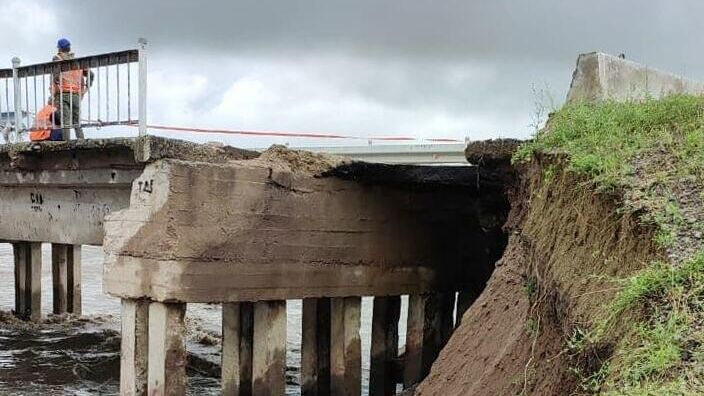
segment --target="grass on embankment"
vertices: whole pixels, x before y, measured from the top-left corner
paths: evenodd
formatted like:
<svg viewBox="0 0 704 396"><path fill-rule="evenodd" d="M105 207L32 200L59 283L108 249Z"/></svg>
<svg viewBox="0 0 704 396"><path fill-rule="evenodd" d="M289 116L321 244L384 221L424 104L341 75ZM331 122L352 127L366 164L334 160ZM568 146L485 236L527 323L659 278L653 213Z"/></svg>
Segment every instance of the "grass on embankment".
<svg viewBox="0 0 704 396"><path fill-rule="evenodd" d="M567 343L575 352L603 342L616 342L613 356L594 372L582 373L582 391L612 395L704 395L704 256L699 236L692 238L688 236L702 231L701 213L704 206L702 188L704 177L704 97L677 95L662 99L633 103L602 102L568 104L554 114L548 122L548 127L532 141L522 146L514 156L514 162L528 161L537 153L562 154L566 156L566 169L583 175L598 191L619 193L625 197L623 210L637 212L642 219L656 228L655 242L666 251L681 251L667 256L679 258L679 262L655 263L633 277L615 281L620 289L615 298L605 305L605 317L595 320L589 332L575 332L576 337ZM624 336L614 340L616 325ZM546 178L554 170L546 169Z"/></svg>

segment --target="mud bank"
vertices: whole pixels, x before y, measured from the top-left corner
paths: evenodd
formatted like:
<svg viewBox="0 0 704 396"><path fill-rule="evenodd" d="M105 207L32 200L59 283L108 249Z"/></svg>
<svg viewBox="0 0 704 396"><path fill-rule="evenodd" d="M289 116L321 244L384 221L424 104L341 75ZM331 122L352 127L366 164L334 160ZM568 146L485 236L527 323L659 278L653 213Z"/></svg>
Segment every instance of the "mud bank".
<svg viewBox="0 0 704 396"><path fill-rule="evenodd" d="M585 184L584 180L564 170L564 163L556 156L545 156L517 169L519 175L507 191L511 204L511 211L503 230L510 236L507 247L483 293L464 315L461 324L439 356L428 377L416 390L416 395L560 395L573 394L578 388L577 378L570 369L579 366L588 371L600 368L600 354L607 355L610 351L596 351L579 357L565 352L565 344L579 326L590 322L615 291L609 277L623 277L634 273L659 255L652 241L652 230L642 226L634 215L618 213L618 197L596 192ZM470 152L480 159L482 149L474 147ZM511 153L505 151L503 161L508 163ZM490 156L493 161L502 160Z"/></svg>

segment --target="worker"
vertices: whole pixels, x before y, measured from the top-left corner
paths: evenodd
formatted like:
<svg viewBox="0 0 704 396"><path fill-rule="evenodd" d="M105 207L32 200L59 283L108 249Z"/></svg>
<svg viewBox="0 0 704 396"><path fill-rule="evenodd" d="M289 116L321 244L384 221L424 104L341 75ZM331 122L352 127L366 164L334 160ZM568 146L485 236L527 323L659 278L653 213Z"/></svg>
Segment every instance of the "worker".
<svg viewBox="0 0 704 396"><path fill-rule="evenodd" d="M56 121L60 121L56 111L57 109L53 104L53 100L50 98L48 102L36 115L34 124L29 134L30 141L58 141L63 140L63 136L62 129L56 127Z"/></svg>
<svg viewBox="0 0 704 396"><path fill-rule="evenodd" d="M81 100L84 95L92 84L93 80L93 73L88 70L75 69L67 71L54 73L52 79L51 93L54 99L56 108L58 109L60 120L59 124L62 128L62 134L61 138L66 141L70 139L70 128L75 128L76 139L84 139L84 135L80 123L80 112ZM69 40L65 38L61 38L57 43L57 54L53 57L52 61L61 61L73 59L75 55L71 51L71 44Z"/></svg>

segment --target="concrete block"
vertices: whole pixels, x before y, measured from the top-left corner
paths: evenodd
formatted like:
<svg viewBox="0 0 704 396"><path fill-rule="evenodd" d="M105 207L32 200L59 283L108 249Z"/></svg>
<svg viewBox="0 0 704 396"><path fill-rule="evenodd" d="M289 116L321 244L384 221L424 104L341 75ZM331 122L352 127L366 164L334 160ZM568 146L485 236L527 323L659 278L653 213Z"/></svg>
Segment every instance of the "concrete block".
<svg viewBox="0 0 704 396"><path fill-rule="evenodd" d="M670 94L677 93L697 95L704 93L704 83L687 79L681 76L658 70L648 66L607 54L596 52L579 55L567 98L567 102L582 101L597 101L610 99L619 101L632 100L641 100L647 97L658 98Z"/></svg>
<svg viewBox="0 0 704 396"><path fill-rule="evenodd" d="M244 161L228 164L212 164L162 160L149 165L133 185L129 208L106 216L104 291L117 297L130 298L146 297L159 301L209 302L252 301L361 295L398 295L438 289L457 290L473 276L472 266L494 267L486 244L497 239L488 229L500 230L500 224L486 224L479 220L484 202L467 203L477 185L442 190L447 194L440 205L438 195L418 188L403 188L394 183L369 185L352 180L292 172L283 178L285 172L255 161ZM486 205L499 205L493 200L486 199ZM467 257L478 257L468 266Z"/></svg>

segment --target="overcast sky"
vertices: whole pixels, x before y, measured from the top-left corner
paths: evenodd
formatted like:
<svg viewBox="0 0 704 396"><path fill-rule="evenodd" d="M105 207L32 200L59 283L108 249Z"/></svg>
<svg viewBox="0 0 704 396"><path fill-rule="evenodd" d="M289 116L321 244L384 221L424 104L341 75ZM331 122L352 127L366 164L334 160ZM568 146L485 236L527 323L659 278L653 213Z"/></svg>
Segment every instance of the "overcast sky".
<svg viewBox="0 0 704 396"><path fill-rule="evenodd" d="M2 35L0 61L9 66L12 56L19 56L25 65L50 60L59 37L69 37L78 56L134 48L138 37L149 39L149 123L185 126L261 130L341 133L360 136L402 135L423 138L456 138L529 137L533 101L532 86L548 90L559 105L565 96L578 53L597 50L617 54L624 51L629 59L704 81L703 23L704 2L668 0L517 1L513 0L357 0L281 1L261 0L159 1L139 0L103 1L0 0ZM280 138L248 138L216 135L192 136L174 132L168 136L205 140L217 140L240 146L258 147L287 142L293 145L337 144L341 142Z"/></svg>

